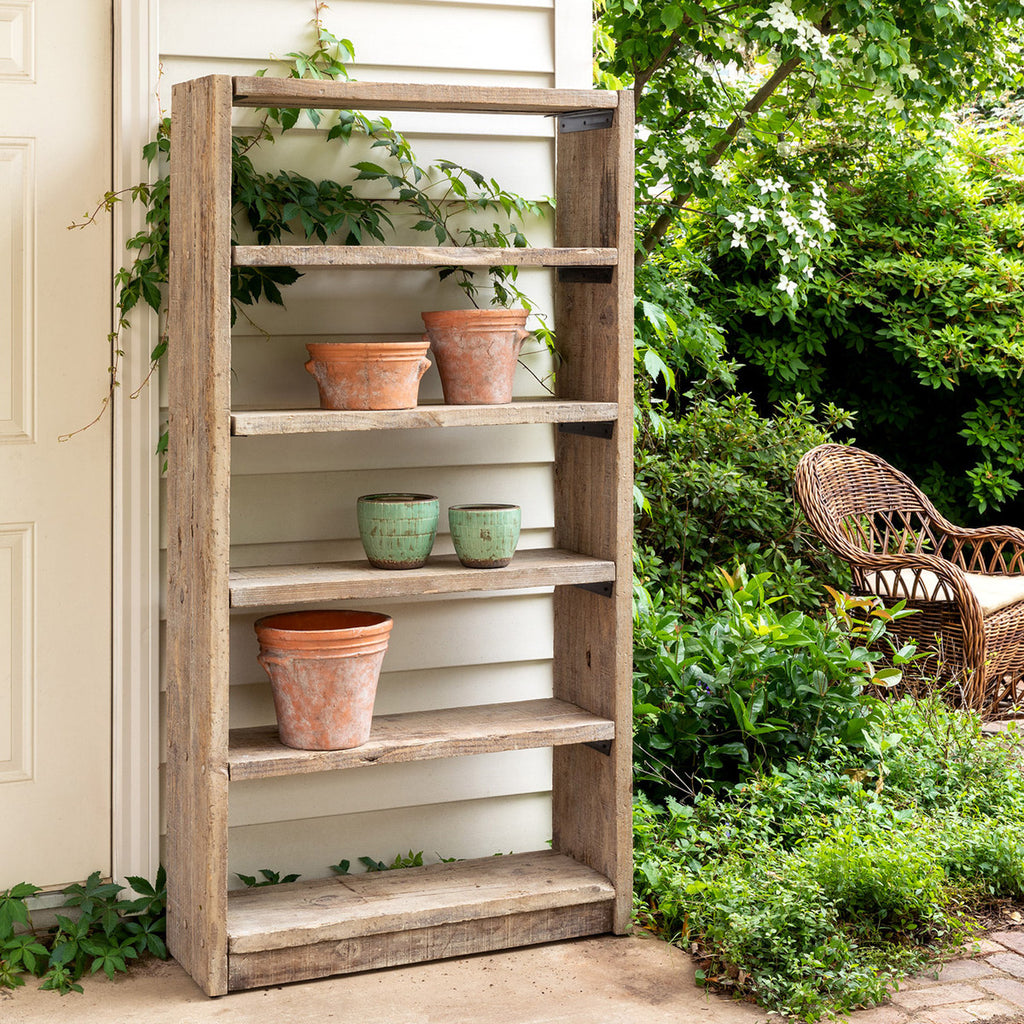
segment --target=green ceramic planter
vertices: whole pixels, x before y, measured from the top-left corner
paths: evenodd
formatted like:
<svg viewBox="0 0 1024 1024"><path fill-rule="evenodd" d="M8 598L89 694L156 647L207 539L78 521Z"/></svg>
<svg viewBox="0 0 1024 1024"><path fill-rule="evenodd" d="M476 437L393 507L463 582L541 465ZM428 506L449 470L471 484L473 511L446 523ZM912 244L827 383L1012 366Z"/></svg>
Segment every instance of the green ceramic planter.
<svg viewBox="0 0 1024 1024"><path fill-rule="evenodd" d="M435 539L439 512L439 501L436 496L404 493L389 493L361 496L357 502L357 515L360 537L368 559L374 567L388 569L405 569L422 567L430 553Z"/></svg>
<svg viewBox="0 0 1024 1024"><path fill-rule="evenodd" d="M521 520L521 508L516 505L494 504L467 504L451 506L448 511L449 525L456 553L464 566L475 568L498 568L506 566L511 562L519 539Z"/></svg>

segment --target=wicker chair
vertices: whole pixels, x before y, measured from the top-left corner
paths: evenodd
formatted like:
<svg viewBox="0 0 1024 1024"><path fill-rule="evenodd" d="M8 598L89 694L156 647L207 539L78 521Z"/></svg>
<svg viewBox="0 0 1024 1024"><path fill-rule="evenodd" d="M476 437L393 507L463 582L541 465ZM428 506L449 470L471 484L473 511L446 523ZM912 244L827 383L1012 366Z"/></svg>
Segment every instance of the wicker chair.
<svg viewBox="0 0 1024 1024"><path fill-rule="evenodd" d="M877 595L890 604L902 599L917 613L893 621L890 631L901 643L912 642L929 655L904 672L906 678L946 678L957 682L965 704L990 717L1017 705L1024 668L1024 530L1011 527L965 529L948 522L907 476L876 456L853 447L827 443L808 452L798 463L795 478L796 496L811 525L827 547L851 565L856 594Z"/></svg>

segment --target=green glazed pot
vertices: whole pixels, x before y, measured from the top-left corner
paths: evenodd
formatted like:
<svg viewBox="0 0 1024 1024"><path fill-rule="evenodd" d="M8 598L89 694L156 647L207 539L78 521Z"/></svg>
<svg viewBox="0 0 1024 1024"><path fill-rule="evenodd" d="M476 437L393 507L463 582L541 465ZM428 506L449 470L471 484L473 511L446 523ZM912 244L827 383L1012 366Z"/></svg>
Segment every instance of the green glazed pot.
<svg viewBox="0 0 1024 1024"><path fill-rule="evenodd" d="M516 505L494 504L467 504L451 506L448 511L449 525L456 553L464 566L475 568L500 568L508 565L512 559L518 542L521 523L521 508Z"/></svg>
<svg viewBox="0 0 1024 1024"><path fill-rule="evenodd" d="M360 496L357 502L357 518L360 537L369 562L373 567L388 569L406 569L423 567L431 550L435 539L439 513L439 499L431 495L403 493L388 493Z"/></svg>

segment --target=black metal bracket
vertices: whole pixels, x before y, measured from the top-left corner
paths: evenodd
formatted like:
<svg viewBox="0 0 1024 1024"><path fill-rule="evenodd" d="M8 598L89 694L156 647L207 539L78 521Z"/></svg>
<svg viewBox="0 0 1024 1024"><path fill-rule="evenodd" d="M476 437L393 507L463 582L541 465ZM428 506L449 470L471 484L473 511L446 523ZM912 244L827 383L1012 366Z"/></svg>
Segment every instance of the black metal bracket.
<svg viewBox="0 0 1024 1024"><path fill-rule="evenodd" d="M601 581L603 582L574 584L577 588L589 591L604 597L612 598L614 590L614 585L612 581Z"/></svg>
<svg viewBox="0 0 1024 1024"><path fill-rule="evenodd" d="M563 433L595 437L606 439L612 439L615 421L596 421L594 422L572 422L559 424L559 431Z"/></svg>
<svg viewBox="0 0 1024 1024"><path fill-rule="evenodd" d="M615 117L612 109L607 110L589 110L568 112L558 115L558 129L560 133L576 132L611 128Z"/></svg>
<svg viewBox="0 0 1024 1024"><path fill-rule="evenodd" d="M606 756L610 756L612 751L612 740L599 740L587 742L584 745L593 749Z"/></svg>
<svg viewBox="0 0 1024 1024"><path fill-rule="evenodd" d="M610 284L613 280L614 267L608 266L600 266L596 267L563 267L557 269L559 283L583 283Z"/></svg>

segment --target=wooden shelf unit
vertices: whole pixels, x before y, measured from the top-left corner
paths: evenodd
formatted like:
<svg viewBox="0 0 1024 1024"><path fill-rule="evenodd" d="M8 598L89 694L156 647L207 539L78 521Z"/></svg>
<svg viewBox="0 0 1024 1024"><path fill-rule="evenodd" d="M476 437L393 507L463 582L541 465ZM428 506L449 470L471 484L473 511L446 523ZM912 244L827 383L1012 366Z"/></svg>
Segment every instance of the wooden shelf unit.
<svg viewBox="0 0 1024 1024"><path fill-rule="evenodd" d="M171 951L207 994L629 928L631 906L631 619L630 612L632 481L632 96L626 93L209 77L175 85L173 98L169 360L167 813L168 941ZM231 410L230 272L233 265L330 266L335 273L381 268L511 264L555 268L555 330L562 356L554 398L486 407L429 405L406 411ZM488 250L427 247L231 246L231 113L233 105L514 113L557 117L555 248ZM520 551L505 570L466 570L452 557L433 557L422 570L387 573L360 562L230 569L230 436L532 424L556 423L554 549ZM232 608L354 598L410 597L552 586L554 696L546 699L376 717L370 742L354 751L299 752L280 745L273 728L229 730L229 618ZM552 851L228 893L228 797L230 782L541 746L552 748Z"/></svg>

